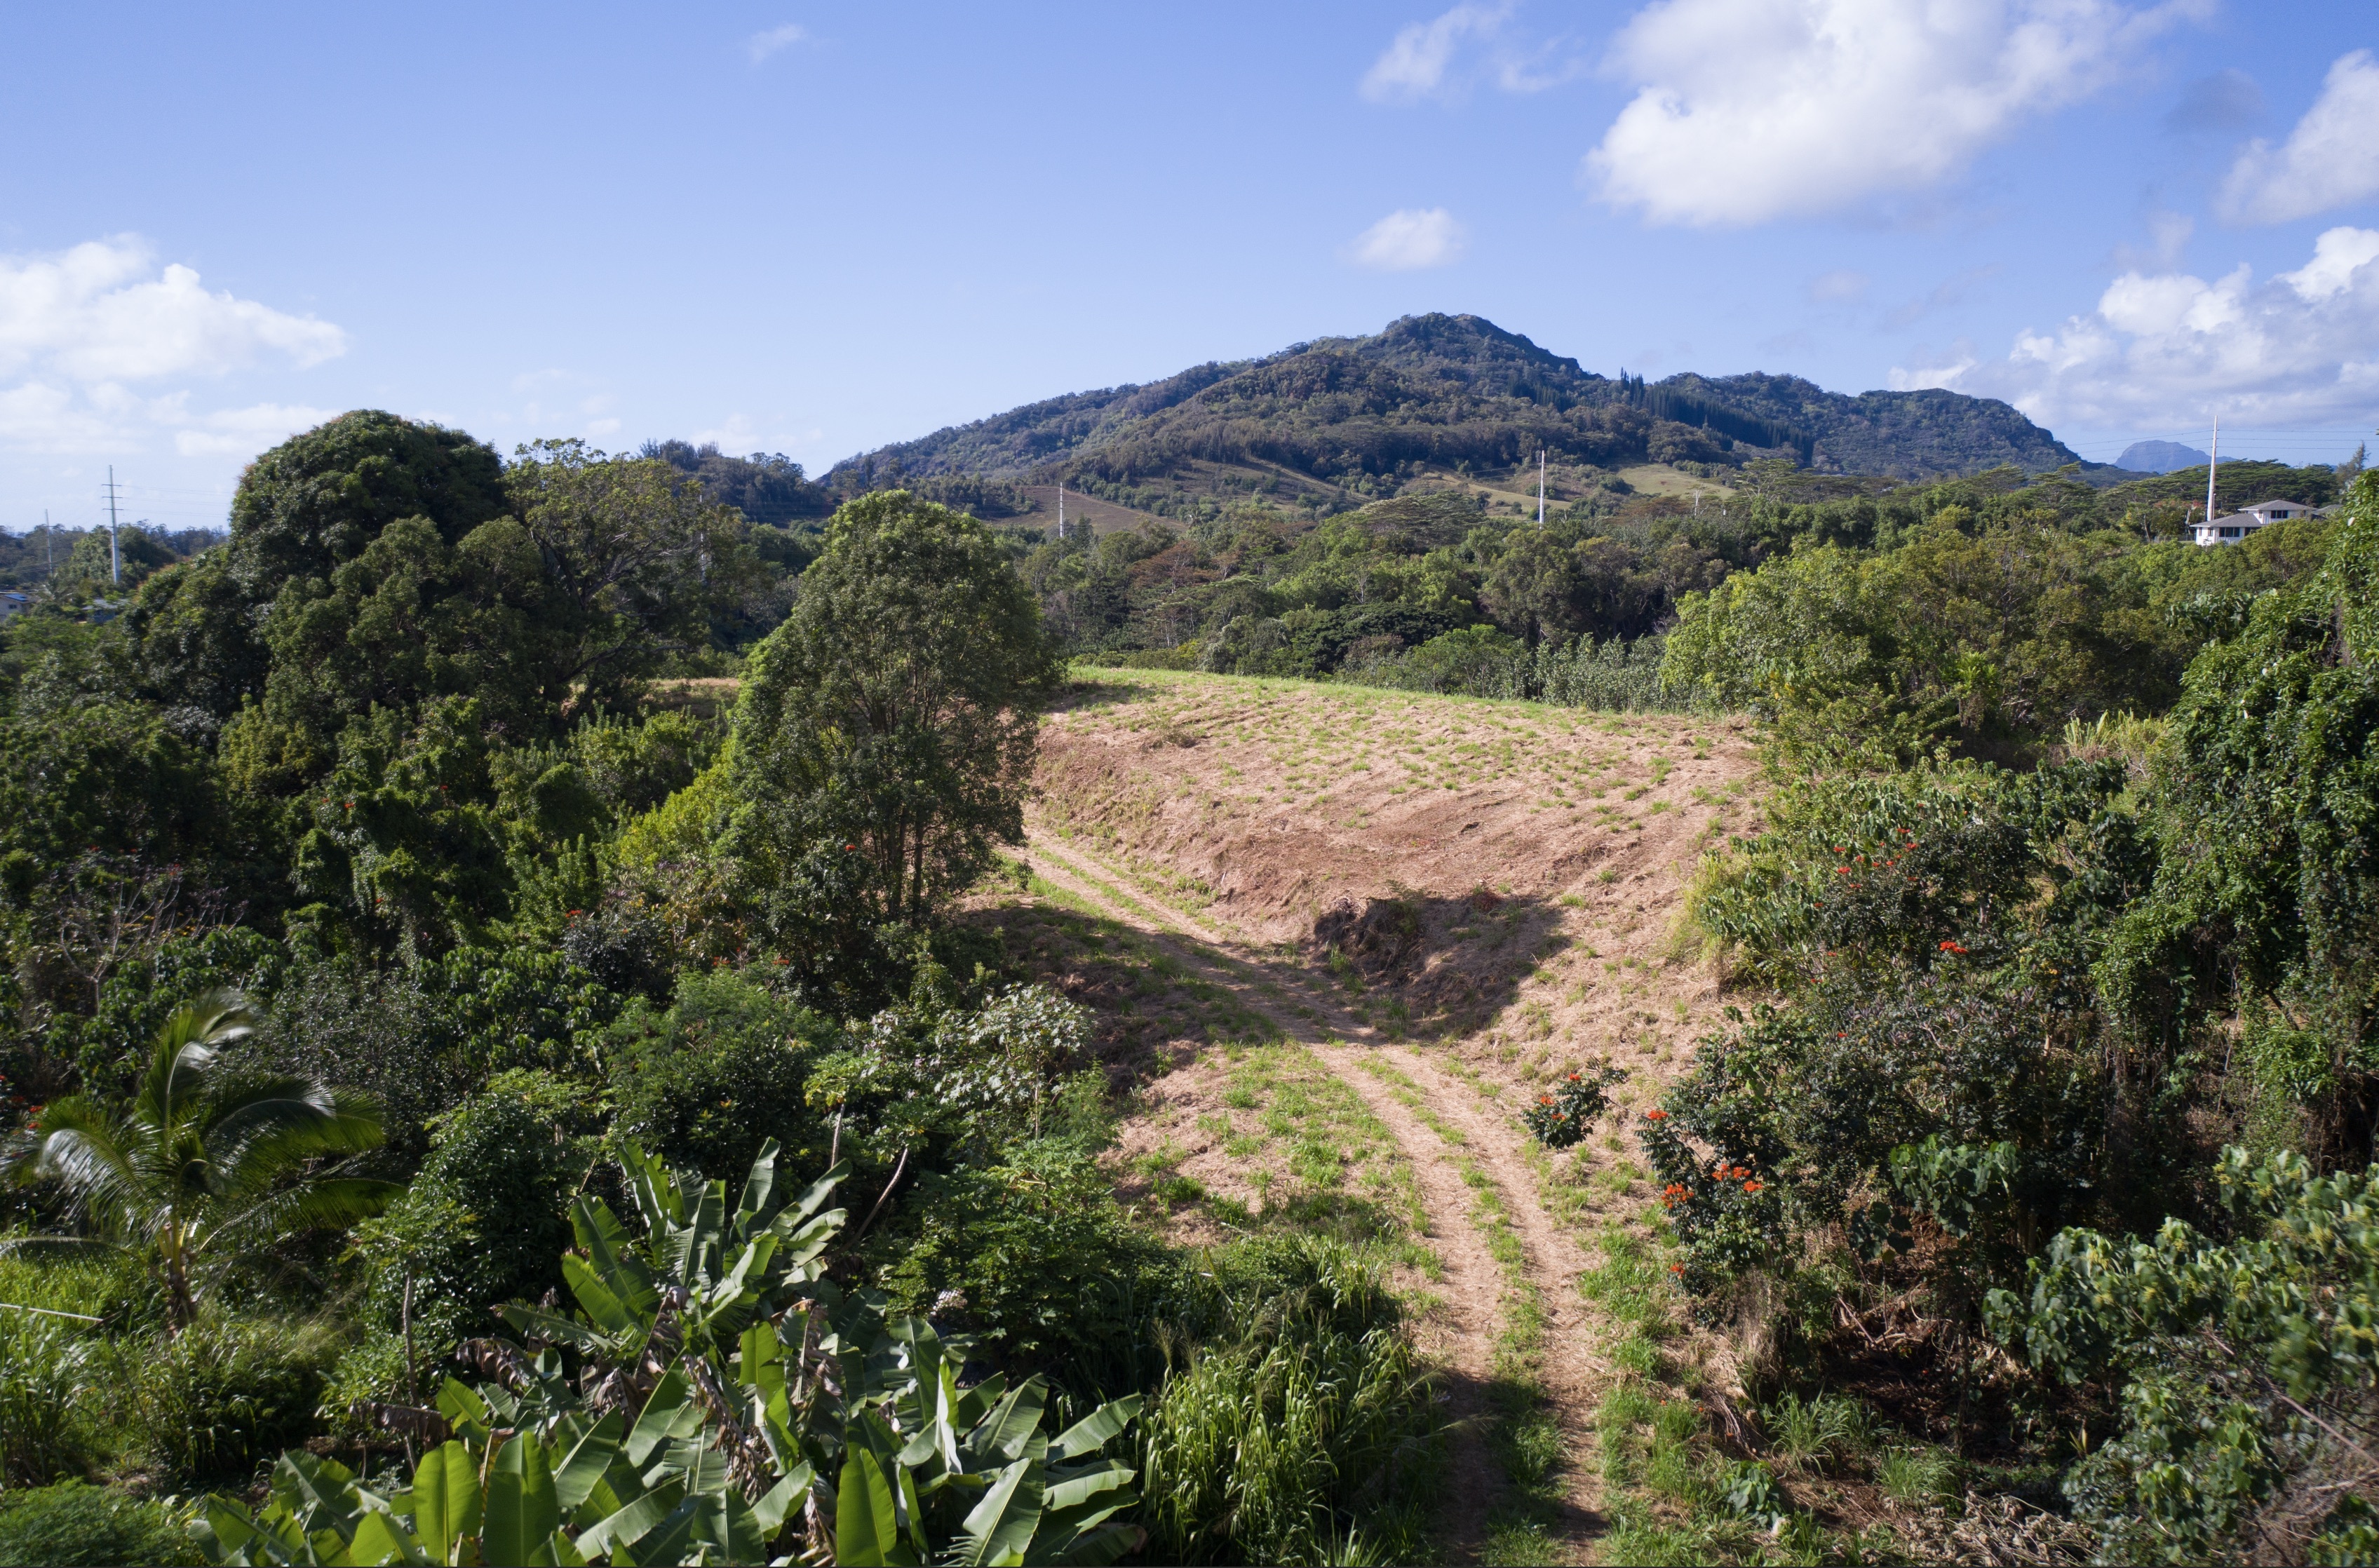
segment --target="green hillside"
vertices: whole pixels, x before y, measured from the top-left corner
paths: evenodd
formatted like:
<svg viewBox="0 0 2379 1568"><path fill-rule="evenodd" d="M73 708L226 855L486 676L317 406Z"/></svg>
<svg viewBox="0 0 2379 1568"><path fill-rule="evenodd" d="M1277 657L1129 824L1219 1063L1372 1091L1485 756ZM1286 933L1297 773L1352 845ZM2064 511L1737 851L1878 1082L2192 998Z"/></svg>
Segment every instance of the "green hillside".
<svg viewBox="0 0 2379 1568"><path fill-rule="evenodd" d="M1430 315L1402 319L1372 337L1317 340L1252 361L1199 366L1153 383L1068 394L863 454L836 466L827 482L845 491L960 476L1136 486L1155 478L1214 495L1255 489L1359 502L1441 475L1510 476L1544 450L1574 484L1645 462L1697 466L1713 477L1758 457L1783 457L1817 471L1923 480L2010 465L2035 474L2079 462L2075 454L2008 404L1942 391L1834 394L1795 377L1757 374L1712 379L1688 374L1658 382L1598 374L1476 316Z"/></svg>

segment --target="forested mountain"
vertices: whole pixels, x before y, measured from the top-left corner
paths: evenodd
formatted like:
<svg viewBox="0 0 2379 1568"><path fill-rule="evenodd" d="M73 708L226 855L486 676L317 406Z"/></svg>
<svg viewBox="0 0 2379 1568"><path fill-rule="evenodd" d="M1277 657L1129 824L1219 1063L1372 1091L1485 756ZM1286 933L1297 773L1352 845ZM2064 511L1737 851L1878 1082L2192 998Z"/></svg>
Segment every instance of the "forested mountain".
<svg viewBox="0 0 2379 1568"><path fill-rule="evenodd" d="M1200 464L1378 495L1431 469L1484 473L1513 470L1541 448L1564 464L1612 469L1650 461L1733 465L1758 456L1787 456L1816 470L1921 480L2011 464L2033 474L2080 462L2073 452L2006 404L1942 391L1832 393L1797 378L1757 373L1714 379L1685 373L1659 382L1598 374L1474 315L1405 317L1372 337L1316 340L1252 361L1199 366L1153 383L1064 395L858 456L836 466L827 482L854 491L930 476L1081 477L1124 483Z"/></svg>

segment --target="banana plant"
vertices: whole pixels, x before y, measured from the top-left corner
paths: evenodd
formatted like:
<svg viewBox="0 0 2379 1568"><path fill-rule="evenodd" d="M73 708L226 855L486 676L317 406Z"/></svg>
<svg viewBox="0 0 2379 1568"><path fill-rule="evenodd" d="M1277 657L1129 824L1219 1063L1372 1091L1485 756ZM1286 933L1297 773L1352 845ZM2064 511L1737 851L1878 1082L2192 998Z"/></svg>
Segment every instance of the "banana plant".
<svg viewBox="0 0 2379 1568"><path fill-rule="evenodd" d="M579 1200L571 1214L578 1247L564 1261L575 1315L514 1304L503 1311L525 1343L481 1339L461 1347L488 1381L446 1381L434 1410L396 1413L435 1443L405 1488L377 1492L336 1463L292 1451L276 1465L261 1508L211 1496L197 1528L208 1560L224 1563L836 1562L852 1564L1109 1562L1140 1545L1135 1470L1103 1455L1139 1414L1138 1396L1102 1405L1053 1439L1041 1432L1048 1392L1037 1377L1012 1388L998 1375L961 1388L967 1345L917 1318L890 1318L878 1293L839 1291L819 1261L845 1215L822 1207L847 1171L839 1165L787 1205L775 1200L774 1142L765 1145L731 1212L724 1189L631 1149L622 1164L645 1230L635 1237L600 1200Z"/></svg>

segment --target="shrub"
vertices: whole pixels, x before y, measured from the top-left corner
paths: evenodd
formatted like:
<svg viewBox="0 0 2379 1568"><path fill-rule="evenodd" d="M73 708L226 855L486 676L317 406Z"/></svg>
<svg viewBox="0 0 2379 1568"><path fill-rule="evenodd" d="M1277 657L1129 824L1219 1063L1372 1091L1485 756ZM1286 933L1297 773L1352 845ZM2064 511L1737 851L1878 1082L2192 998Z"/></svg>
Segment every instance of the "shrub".
<svg viewBox="0 0 2379 1568"><path fill-rule="evenodd" d="M598 1161L587 1092L537 1071L506 1072L434 1125L432 1152L407 1191L379 1219L357 1229L355 1245L372 1266L372 1312L383 1328L398 1328L407 1276L412 1280L417 1351L433 1357L463 1335L485 1332L489 1308L513 1298L536 1299L561 1284L559 1256L570 1242L563 1205Z"/></svg>
<svg viewBox="0 0 2379 1568"><path fill-rule="evenodd" d="M203 1561L188 1530L175 1514L159 1503L71 1480L0 1498L0 1565L198 1564Z"/></svg>
<svg viewBox="0 0 2379 1568"><path fill-rule="evenodd" d="M663 1008L639 1000L610 1026L603 1040L617 1107L613 1132L677 1163L728 1180L748 1168L762 1140L772 1138L787 1150L788 1165L823 1169L830 1140L824 1111L804 1098L811 1065L838 1031L831 1022L739 975L695 971L680 976L673 1003Z"/></svg>
<svg viewBox="0 0 2379 1568"><path fill-rule="evenodd" d="M1017 1144L996 1164L920 1176L907 1204L913 1226L883 1237L870 1252L876 1281L900 1309L969 1324L1004 1362L1042 1369L1075 1383L1129 1381L1148 1309L1164 1293L1169 1277L1161 1245L1133 1227L1114 1201L1111 1177L1089 1152L1064 1141L1046 1140Z"/></svg>
<svg viewBox="0 0 2379 1568"><path fill-rule="evenodd" d="M127 1424L141 1455L177 1480L245 1479L280 1450L302 1442L313 1429L326 1372L337 1350L332 1331L267 1321L206 1318L163 1344L117 1342L113 1352L123 1360Z"/></svg>
<svg viewBox="0 0 2379 1568"><path fill-rule="evenodd" d="M1605 1066L1597 1068L1590 1076L1573 1071L1549 1093L1540 1095L1536 1104L1524 1110L1523 1121L1539 1141L1554 1150L1569 1149L1585 1139L1594 1123L1609 1111L1608 1087L1627 1078L1626 1070Z"/></svg>

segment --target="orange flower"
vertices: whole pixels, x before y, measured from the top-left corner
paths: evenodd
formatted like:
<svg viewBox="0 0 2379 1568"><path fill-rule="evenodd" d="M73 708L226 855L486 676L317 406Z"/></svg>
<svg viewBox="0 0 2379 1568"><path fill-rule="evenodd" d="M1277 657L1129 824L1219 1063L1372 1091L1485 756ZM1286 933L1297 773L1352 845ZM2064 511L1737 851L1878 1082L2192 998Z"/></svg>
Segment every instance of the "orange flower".
<svg viewBox="0 0 2379 1568"><path fill-rule="evenodd" d="M1756 1180L1750 1180L1744 1183L1744 1189L1748 1195L1760 1191L1763 1185Z"/></svg>
<svg viewBox="0 0 2379 1568"><path fill-rule="evenodd" d="M1661 1109L1656 1108L1646 1111L1644 1119L1650 1120L1666 1119L1668 1113Z"/></svg>
<svg viewBox="0 0 2379 1568"><path fill-rule="evenodd" d="M1548 1094L1540 1096L1540 1104L1549 1106L1552 1104L1553 1101L1552 1096Z"/></svg>
<svg viewBox="0 0 2379 1568"><path fill-rule="evenodd" d="M1683 1273L1683 1264L1673 1262L1668 1266L1670 1270L1673 1273Z"/></svg>

